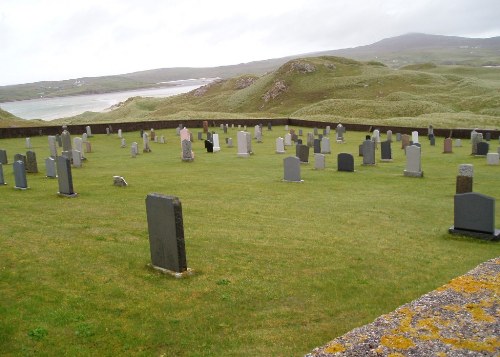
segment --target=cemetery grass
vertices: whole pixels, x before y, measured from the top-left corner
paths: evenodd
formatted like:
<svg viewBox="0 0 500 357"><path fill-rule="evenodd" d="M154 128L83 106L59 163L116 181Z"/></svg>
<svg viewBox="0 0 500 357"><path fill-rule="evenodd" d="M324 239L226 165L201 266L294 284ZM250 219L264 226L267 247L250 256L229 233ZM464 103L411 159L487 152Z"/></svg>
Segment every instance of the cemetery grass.
<svg viewBox="0 0 500 357"><path fill-rule="evenodd" d="M332 154L327 156L327 170L315 171L313 161L301 167L303 183L283 183L283 158L295 152L289 147L286 155L274 154L276 137L284 135L283 127L274 127L272 132L264 131L264 144L251 143L255 154L247 159L236 157L237 148L226 148L219 129L222 152L206 154L201 141L194 140L195 162L181 163L179 139L172 130L157 130L157 135L166 135L167 144L152 143L152 152L130 158L130 142L140 141L138 132L124 133L129 148L122 149L116 135L91 137L93 150L82 168L72 170L77 199L57 197L58 181L45 178L43 161L48 153L47 137L32 137L40 174L28 174L29 191L18 191L13 188L12 159L15 153L25 153L24 139L1 139L0 147L7 150L10 163L3 167L8 185L0 188L0 352L6 356L31 355L243 356L299 356L418 297L500 253L499 244L451 235L446 232L453 223L453 197L458 164L474 163L474 191L500 198L499 167L487 166L484 158L471 158L469 140L451 154L442 154L443 138L438 138L434 148L422 137L424 179L404 177L405 157L397 142L393 144L394 163L380 163L377 150L377 166L362 166L357 151L365 133L347 132L345 145L332 143ZM145 204L146 194L154 192L178 196L182 201L188 266L196 272L191 278L176 279L151 270ZM355 156L355 173L336 172L337 153L348 152ZM112 175L123 175L130 185L124 189L112 185ZM236 144L236 129L228 132ZM500 222L500 212L497 208L496 223Z"/></svg>

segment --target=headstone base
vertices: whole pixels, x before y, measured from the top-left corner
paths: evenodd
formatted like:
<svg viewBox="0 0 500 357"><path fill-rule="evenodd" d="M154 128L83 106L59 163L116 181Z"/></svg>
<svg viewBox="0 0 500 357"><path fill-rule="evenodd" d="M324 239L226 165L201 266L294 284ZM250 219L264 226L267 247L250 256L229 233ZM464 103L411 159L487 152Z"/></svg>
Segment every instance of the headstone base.
<svg viewBox="0 0 500 357"><path fill-rule="evenodd" d="M282 179L283 182L298 183L302 183L305 181L303 180L297 181L283 180Z"/></svg>
<svg viewBox="0 0 500 357"><path fill-rule="evenodd" d="M54 179L58 178L57 174L56 176L46 176L47 178Z"/></svg>
<svg viewBox="0 0 500 357"><path fill-rule="evenodd" d="M384 162L393 162L393 159L382 159L379 161Z"/></svg>
<svg viewBox="0 0 500 357"><path fill-rule="evenodd" d="M284 154L287 152L283 151L276 151L276 154Z"/></svg>
<svg viewBox="0 0 500 357"><path fill-rule="evenodd" d="M147 153L151 152L151 149L143 149L143 153Z"/></svg>
<svg viewBox="0 0 500 357"><path fill-rule="evenodd" d="M246 158L251 156L250 155L249 153L238 153L237 155L238 157L242 157Z"/></svg>
<svg viewBox="0 0 500 357"><path fill-rule="evenodd" d="M449 233L451 234L467 236L473 237L485 240L495 241L500 240L500 229L495 229L494 233L489 233L473 231L467 230L457 229L453 226L452 225L449 229Z"/></svg>
<svg viewBox="0 0 500 357"><path fill-rule="evenodd" d="M404 176L409 177L423 177L424 174L423 171L419 172L413 172L405 170L404 171Z"/></svg>
<svg viewBox="0 0 500 357"><path fill-rule="evenodd" d="M182 161L185 162L193 162L194 160L194 158L189 158L185 159L187 158L182 158Z"/></svg>
<svg viewBox="0 0 500 357"><path fill-rule="evenodd" d="M26 190L30 188L28 187L20 187L14 186L14 189L19 190Z"/></svg>
<svg viewBox="0 0 500 357"><path fill-rule="evenodd" d="M375 164L367 164L363 163L362 166L374 166L377 164L373 163Z"/></svg>
<svg viewBox="0 0 500 357"><path fill-rule="evenodd" d="M67 194L59 192L57 194L59 195L57 196L69 198L74 198L78 196L78 194L76 193L71 194Z"/></svg>
<svg viewBox="0 0 500 357"><path fill-rule="evenodd" d="M150 264L146 265L150 268L155 270L163 274L173 276L171 277L180 278L185 278L194 275L195 271L190 268L187 268L186 271L181 272L177 272L167 269Z"/></svg>

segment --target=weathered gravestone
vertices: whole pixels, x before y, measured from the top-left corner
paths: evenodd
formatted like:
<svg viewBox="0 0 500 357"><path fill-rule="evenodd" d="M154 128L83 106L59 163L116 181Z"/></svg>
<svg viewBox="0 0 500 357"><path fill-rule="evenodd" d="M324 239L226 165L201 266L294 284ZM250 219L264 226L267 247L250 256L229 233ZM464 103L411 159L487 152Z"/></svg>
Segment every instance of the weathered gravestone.
<svg viewBox="0 0 500 357"><path fill-rule="evenodd" d="M178 197L165 195L156 193L147 194L146 201L146 207L149 237L151 261L153 267L160 270L167 271L180 274L188 271L185 247L183 222L182 207L181 203Z"/></svg>
<svg viewBox="0 0 500 357"><path fill-rule="evenodd" d="M15 180L15 184L14 188L23 190L28 189L27 179L26 174L25 163L21 160L16 160L13 165L14 176Z"/></svg>
<svg viewBox="0 0 500 357"><path fill-rule="evenodd" d="M392 142L392 132L391 130L387 130L386 135L386 141L391 142Z"/></svg>
<svg viewBox="0 0 500 357"><path fill-rule="evenodd" d="M295 157L291 156L293 157L288 157L283 160L284 168L284 178L283 180L287 182L302 182L301 178L300 165L300 161L298 157Z"/></svg>
<svg viewBox="0 0 500 357"><path fill-rule="evenodd" d="M134 159L138 154L138 144L137 142L133 142L131 145L131 155Z"/></svg>
<svg viewBox="0 0 500 357"><path fill-rule="evenodd" d="M423 177L423 172L421 168L421 148L415 145L411 145L406 148L406 157L407 161L406 164L406 168L404 171L404 176L411 177Z"/></svg>
<svg viewBox="0 0 500 357"><path fill-rule="evenodd" d="M50 156L54 158L58 156L57 145L56 137L54 136L48 136L48 140Z"/></svg>
<svg viewBox="0 0 500 357"><path fill-rule="evenodd" d="M410 136L406 134L404 134L401 136L402 148L404 151L410 144Z"/></svg>
<svg viewBox="0 0 500 357"><path fill-rule="evenodd" d="M151 152L150 144L149 142L149 138L147 133L144 133L143 136L143 153L147 153Z"/></svg>
<svg viewBox="0 0 500 357"><path fill-rule="evenodd" d="M309 162L309 147L306 145L299 144L297 145L296 146L296 156L298 157L301 164L308 164Z"/></svg>
<svg viewBox="0 0 500 357"><path fill-rule="evenodd" d="M0 185L6 185L6 184L3 171L3 165L4 164L0 163Z"/></svg>
<svg viewBox="0 0 500 357"><path fill-rule="evenodd" d="M73 144L74 150L76 150L80 152L80 159L83 160L85 159L83 153L83 142L82 138L76 137L73 140Z"/></svg>
<svg viewBox="0 0 500 357"><path fill-rule="evenodd" d="M363 163L363 165L375 165L375 144L376 143L371 140L365 140L362 145Z"/></svg>
<svg viewBox="0 0 500 357"><path fill-rule="evenodd" d="M51 157L45 159L46 177L51 178L57 178L56 167L55 159Z"/></svg>
<svg viewBox="0 0 500 357"><path fill-rule="evenodd" d="M71 164L70 160L63 156L58 156L56 160L57 168L58 183L59 189L58 193L60 196L71 197L76 197L77 193L74 192L72 174L71 168Z"/></svg>
<svg viewBox="0 0 500 357"><path fill-rule="evenodd" d="M343 125L339 123L336 128L336 141L339 142L344 142L344 134L346 130L345 131L345 127L341 126Z"/></svg>
<svg viewBox="0 0 500 357"><path fill-rule="evenodd" d="M35 152L31 151L27 151L26 154L26 171L29 173L38 173L38 169L36 156Z"/></svg>
<svg viewBox="0 0 500 357"><path fill-rule="evenodd" d="M375 143L379 143L381 142L380 135L380 131L377 129L376 128L373 132L372 137L372 141L377 142Z"/></svg>
<svg viewBox="0 0 500 357"><path fill-rule="evenodd" d="M456 194L454 197L454 225L449 229L449 233L470 236L491 240L496 240L500 239L500 230L495 229L495 198L481 194L472 192L470 193Z"/></svg>
<svg viewBox="0 0 500 357"><path fill-rule="evenodd" d="M500 161L499 157L500 155L499 153L488 153L487 156L487 165L499 165Z"/></svg>
<svg viewBox="0 0 500 357"><path fill-rule="evenodd" d="M65 151L69 152L72 150L72 146L70 133L66 130L64 130L61 135L62 146L62 150Z"/></svg>
<svg viewBox="0 0 500 357"><path fill-rule="evenodd" d="M450 138L446 138L444 141L444 146L443 153L452 153L453 151L453 140Z"/></svg>
<svg viewBox="0 0 500 357"><path fill-rule="evenodd" d="M388 162L392 161L392 157L391 142L387 140L381 143L381 160L384 162Z"/></svg>
<svg viewBox="0 0 500 357"><path fill-rule="evenodd" d="M315 168L316 170L320 170L325 169L325 156L324 154L316 153L314 155L315 164Z"/></svg>
<svg viewBox="0 0 500 357"><path fill-rule="evenodd" d="M304 130L300 129L299 130L298 136L302 136L301 137L303 136L303 131Z"/></svg>
<svg viewBox="0 0 500 357"><path fill-rule="evenodd" d="M119 187L127 187L128 185L128 184L124 178L125 177L119 176L113 176L113 185Z"/></svg>
<svg viewBox="0 0 500 357"><path fill-rule="evenodd" d="M474 131L472 132L471 133L471 153L472 155L476 155L477 153L477 147L478 143L482 142L482 134Z"/></svg>
<svg viewBox="0 0 500 357"><path fill-rule="evenodd" d="M330 138L326 137L326 136L321 139L321 154L331 154Z"/></svg>
<svg viewBox="0 0 500 357"><path fill-rule="evenodd" d="M488 154L489 148L489 143L485 142L481 142L477 143L477 150L475 155L478 156L485 156Z"/></svg>
<svg viewBox="0 0 500 357"><path fill-rule="evenodd" d="M194 159L194 154L192 150L192 144L190 140L184 139L183 141L182 139L181 146L182 150L181 157L182 161L188 162L192 162Z"/></svg>
<svg viewBox="0 0 500 357"><path fill-rule="evenodd" d="M462 147L462 144L461 139L456 139L454 145L456 147Z"/></svg>
<svg viewBox="0 0 500 357"><path fill-rule="evenodd" d="M318 136L318 129L319 128L315 127L313 129L313 134L314 136Z"/></svg>
<svg viewBox="0 0 500 357"><path fill-rule="evenodd" d="M284 143L284 139L280 137L279 136L276 140L276 153L279 154L284 154L285 152Z"/></svg>
<svg viewBox="0 0 500 357"><path fill-rule="evenodd" d="M456 194L467 193L473 191L473 165L469 164L460 164L459 167L458 174L456 178Z"/></svg>
<svg viewBox="0 0 500 357"><path fill-rule="evenodd" d="M412 131L412 137L411 141L412 140L414 144L417 143L419 143L419 135L418 131Z"/></svg>
<svg viewBox="0 0 500 357"><path fill-rule="evenodd" d="M8 164L8 162L7 151L3 149L0 149L0 164Z"/></svg>
<svg viewBox="0 0 500 357"><path fill-rule="evenodd" d="M106 130L106 134L109 136L111 132L109 127L107 127Z"/></svg>
<svg viewBox="0 0 500 357"><path fill-rule="evenodd" d="M338 171L347 172L354 172L354 158L351 154L347 153L339 153L337 156L337 169Z"/></svg>
<svg viewBox="0 0 500 357"><path fill-rule="evenodd" d="M85 143L85 153L91 153L92 151L92 147L90 142L88 141L86 142Z"/></svg>

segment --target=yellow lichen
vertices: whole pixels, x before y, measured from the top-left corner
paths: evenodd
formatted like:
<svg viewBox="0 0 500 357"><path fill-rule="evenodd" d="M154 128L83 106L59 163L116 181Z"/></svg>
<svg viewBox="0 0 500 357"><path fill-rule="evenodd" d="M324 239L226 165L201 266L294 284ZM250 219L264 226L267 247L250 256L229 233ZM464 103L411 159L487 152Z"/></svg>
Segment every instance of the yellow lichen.
<svg viewBox="0 0 500 357"><path fill-rule="evenodd" d="M494 317L486 313L480 305L476 304L467 304L466 306L467 310L471 313L472 317L477 321L480 321L493 323L497 320Z"/></svg>
<svg viewBox="0 0 500 357"><path fill-rule="evenodd" d="M401 308L397 310L398 313L403 315L403 317L400 321L400 323L399 327L393 330L393 333L404 332L408 332L412 330L411 324L413 317L415 314L415 312L408 308Z"/></svg>
<svg viewBox="0 0 500 357"><path fill-rule="evenodd" d="M415 345L412 340L400 335L386 335L381 337L381 344L389 348L396 349L407 349L415 346Z"/></svg>
<svg viewBox="0 0 500 357"><path fill-rule="evenodd" d="M436 357L447 357L447 354L444 352L437 352L436 355Z"/></svg>
<svg viewBox="0 0 500 357"><path fill-rule="evenodd" d="M452 280L447 284L437 289L437 291L441 291L451 289L461 293L467 293L471 294L480 291L481 289L485 289L500 293L500 288L498 282L499 276L498 274L493 276L489 276L483 281L478 281L473 277L469 275L461 276ZM485 276L482 277L485 278Z"/></svg>
<svg viewBox="0 0 500 357"><path fill-rule="evenodd" d="M449 344L458 349L465 349L474 351L478 351L495 352L500 346L500 340L495 337L487 339L483 342L482 341L468 340L453 338L442 338L441 340L446 343Z"/></svg>
<svg viewBox="0 0 500 357"><path fill-rule="evenodd" d="M391 353L387 356L390 357L406 357L402 354L397 352L395 353Z"/></svg>
<svg viewBox="0 0 500 357"><path fill-rule="evenodd" d="M334 343L325 348L324 352L329 353L333 353L344 352L346 349L342 344L338 343Z"/></svg>

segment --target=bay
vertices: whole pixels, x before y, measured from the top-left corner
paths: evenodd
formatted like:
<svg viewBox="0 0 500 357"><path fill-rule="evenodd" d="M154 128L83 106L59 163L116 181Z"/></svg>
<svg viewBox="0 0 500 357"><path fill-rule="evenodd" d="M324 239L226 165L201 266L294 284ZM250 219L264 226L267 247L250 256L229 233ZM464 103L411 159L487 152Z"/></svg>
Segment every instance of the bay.
<svg viewBox="0 0 500 357"><path fill-rule="evenodd" d="M77 115L87 111L102 112L111 109L109 108L132 97L140 96L145 97L166 97L189 92L213 81L215 79L210 78L208 79L196 79L167 82L161 83L170 86L164 87L98 94L36 99L11 102L0 103L1 108L23 119L41 119L47 121L55 119Z"/></svg>

